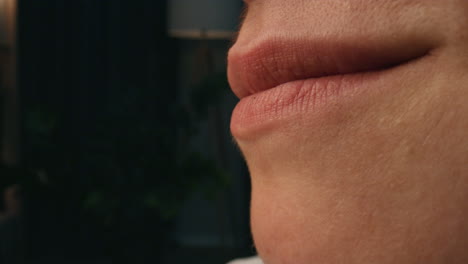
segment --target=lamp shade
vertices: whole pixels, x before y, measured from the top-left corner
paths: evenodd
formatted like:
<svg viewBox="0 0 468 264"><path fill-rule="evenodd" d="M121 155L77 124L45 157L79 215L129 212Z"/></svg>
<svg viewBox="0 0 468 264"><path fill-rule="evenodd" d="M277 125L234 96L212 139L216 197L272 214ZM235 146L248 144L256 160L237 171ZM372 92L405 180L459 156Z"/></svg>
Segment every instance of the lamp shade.
<svg viewBox="0 0 468 264"><path fill-rule="evenodd" d="M168 28L169 33L172 37L183 38L193 38L198 39L202 38L213 39L228 39L232 37L236 31L238 26L240 13L242 8L242 0L168 0Z"/></svg>

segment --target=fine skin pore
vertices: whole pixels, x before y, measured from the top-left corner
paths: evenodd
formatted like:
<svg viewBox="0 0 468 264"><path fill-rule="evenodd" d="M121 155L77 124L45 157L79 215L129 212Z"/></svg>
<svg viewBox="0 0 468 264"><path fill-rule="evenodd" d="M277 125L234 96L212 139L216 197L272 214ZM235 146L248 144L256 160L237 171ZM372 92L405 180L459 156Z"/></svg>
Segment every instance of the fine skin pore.
<svg viewBox="0 0 468 264"><path fill-rule="evenodd" d="M468 263L468 0L250 0L239 35L228 56L228 75L233 91L242 99L233 114L231 130L247 161L252 181L251 226L256 248L266 264L345 264ZM380 70L383 74L356 75L361 81L339 81L335 79L354 80L345 76L348 72ZM330 69L312 73L309 68L317 67L317 60ZM352 57L353 48L367 56L368 64L359 61L360 53ZM319 78L328 75L339 76L319 81L304 81L309 78ZM389 64L372 65L372 57ZM297 88L305 96L289 95ZM292 81L303 81L305 85L293 85ZM286 104L281 97L287 95Z"/></svg>

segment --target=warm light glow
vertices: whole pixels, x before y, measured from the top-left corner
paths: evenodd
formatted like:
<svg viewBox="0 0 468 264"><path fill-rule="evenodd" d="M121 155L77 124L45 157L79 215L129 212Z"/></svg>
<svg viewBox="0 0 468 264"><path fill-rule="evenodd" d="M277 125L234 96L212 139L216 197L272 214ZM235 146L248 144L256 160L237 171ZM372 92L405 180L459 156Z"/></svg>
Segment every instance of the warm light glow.
<svg viewBox="0 0 468 264"><path fill-rule="evenodd" d="M7 1L9 0L0 0L0 43L1 45L5 45L8 43L7 24Z"/></svg>
<svg viewBox="0 0 468 264"><path fill-rule="evenodd" d="M17 0L0 0L0 45L12 46L14 42L15 37L14 30L16 26L16 4Z"/></svg>

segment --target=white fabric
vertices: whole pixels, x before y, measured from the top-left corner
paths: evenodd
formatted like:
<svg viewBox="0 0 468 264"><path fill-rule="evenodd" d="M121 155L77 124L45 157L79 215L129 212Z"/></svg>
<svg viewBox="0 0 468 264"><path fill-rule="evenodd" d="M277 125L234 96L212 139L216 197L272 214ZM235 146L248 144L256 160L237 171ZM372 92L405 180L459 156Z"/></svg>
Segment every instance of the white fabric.
<svg viewBox="0 0 468 264"><path fill-rule="evenodd" d="M227 263L228 264L263 264L262 260L257 256L256 256L254 257L253 257L241 259L234 260Z"/></svg>

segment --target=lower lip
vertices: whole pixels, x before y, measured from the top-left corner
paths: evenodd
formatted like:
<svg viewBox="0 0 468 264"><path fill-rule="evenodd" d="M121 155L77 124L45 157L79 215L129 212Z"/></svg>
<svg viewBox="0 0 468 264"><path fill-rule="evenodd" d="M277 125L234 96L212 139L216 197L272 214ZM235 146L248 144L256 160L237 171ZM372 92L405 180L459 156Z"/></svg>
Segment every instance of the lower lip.
<svg viewBox="0 0 468 264"><path fill-rule="evenodd" d="M371 91L376 91L391 87L398 87L398 82L399 70L404 70L413 63L407 63L389 69L351 74L337 75L289 82L267 90L242 98L233 111L231 122L231 132L237 140L254 138L266 132L274 130L280 126L288 125L285 121L300 122L306 114L308 119L317 118L326 118L334 109L344 110L342 106L355 103L357 99L362 100L373 98ZM369 99L367 103L372 103Z"/></svg>

